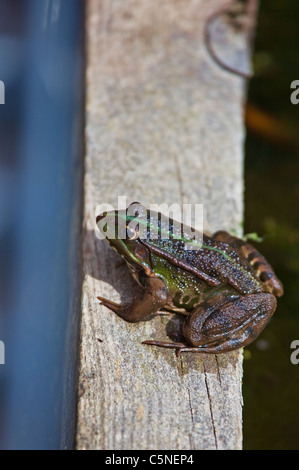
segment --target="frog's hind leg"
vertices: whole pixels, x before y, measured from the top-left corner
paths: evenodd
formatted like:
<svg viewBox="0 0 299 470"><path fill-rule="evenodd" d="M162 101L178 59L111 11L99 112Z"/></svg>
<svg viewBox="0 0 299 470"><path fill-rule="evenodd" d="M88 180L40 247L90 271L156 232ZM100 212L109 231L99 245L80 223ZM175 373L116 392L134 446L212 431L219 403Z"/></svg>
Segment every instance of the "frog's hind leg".
<svg viewBox="0 0 299 470"><path fill-rule="evenodd" d="M183 326L183 334L186 342L174 342L170 343L155 341L145 341L144 344L153 345L166 348L176 349L178 355L183 352L203 353L216 354L231 351L245 346L251 343L256 338L266 325L274 312L276 307L276 298L272 294L266 293L256 293L243 296L233 296L226 294L221 294L209 299L196 307L187 318Z"/></svg>
<svg viewBox="0 0 299 470"><path fill-rule="evenodd" d="M272 267L261 253L257 249L247 242L224 231L218 231L213 234L211 238L216 241L228 244L238 252L252 267L257 277L263 286L265 291L273 294L278 297L283 296L283 286L279 279L276 276Z"/></svg>
<svg viewBox="0 0 299 470"><path fill-rule="evenodd" d="M269 293L262 292L262 293L249 294L241 296L232 296L223 294L219 294L196 307L187 318L183 327L183 334L189 344L205 352L228 352L246 346L256 339L256 338L264 328L275 311L277 303L275 296Z"/></svg>
<svg viewBox="0 0 299 470"><path fill-rule="evenodd" d="M203 353L213 353L213 354L221 352L221 348L219 346L215 346L213 349L211 346L204 348L206 347L193 347L183 342L163 342L148 340L142 342L142 344L152 345L169 349L175 349L176 351L176 356L179 358L182 352Z"/></svg>

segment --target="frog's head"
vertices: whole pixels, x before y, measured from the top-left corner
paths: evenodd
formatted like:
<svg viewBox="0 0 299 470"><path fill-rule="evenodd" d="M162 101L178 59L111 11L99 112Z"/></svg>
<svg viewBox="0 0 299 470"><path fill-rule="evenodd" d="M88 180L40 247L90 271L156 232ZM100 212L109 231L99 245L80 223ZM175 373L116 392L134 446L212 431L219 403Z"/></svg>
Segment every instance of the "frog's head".
<svg viewBox="0 0 299 470"><path fill-rule="evenodd" d="M127 209L104 212L96 217L97 226L101 233L114 250L120 254L126 262L135 278L140 271L144 271L149 276L152 271L149 250L142 244L142 238L146 239L147 223L147 213L145 207L138 203L132 203Z"/></svg>

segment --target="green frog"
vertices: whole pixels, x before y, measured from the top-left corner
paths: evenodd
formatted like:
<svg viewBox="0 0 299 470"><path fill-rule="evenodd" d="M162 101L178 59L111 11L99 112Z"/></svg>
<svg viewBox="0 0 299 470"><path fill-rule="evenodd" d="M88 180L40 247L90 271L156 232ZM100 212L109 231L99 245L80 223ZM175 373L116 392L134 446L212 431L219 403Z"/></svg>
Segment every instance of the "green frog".
<svg viewBox="0 0 299 470"><path fill-rule="evenodd" d="M224 353L250 344L262 331L275 311L277 304L276 298L283 295L283 286L264 257L250 244L224 231L219 231L210 236L203 234L200 242L195 238L186 237L183 231L179 234L174 230L175 222L171 219L166 220L158 213L154 213L138 203L133 203L134 211L124 210L105 212L97 217L97 225L108 242L122 257L134 278L142 288L143 296L135 295L129 304L121 305L99 296L100 303L127 321L137 322L157 313L177 312L186 316L179 341L163 342L147 340L144 344L176 349L177 355L183 352L212 353Z"/></svg>

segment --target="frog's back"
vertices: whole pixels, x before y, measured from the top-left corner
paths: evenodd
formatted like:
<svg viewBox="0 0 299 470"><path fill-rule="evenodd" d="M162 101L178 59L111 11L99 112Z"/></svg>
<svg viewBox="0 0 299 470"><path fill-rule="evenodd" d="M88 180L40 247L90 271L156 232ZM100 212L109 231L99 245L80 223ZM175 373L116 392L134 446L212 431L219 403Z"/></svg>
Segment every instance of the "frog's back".
<svg viewBox="0 0 299 470"><path fill-rule="evenodd" d="M272 293L278 297L283 294L283 286L276 276L273 269L264 257L253 246L246 242L223 231L215 233L212 237L204 236L202 248L195 259L198 268L207 270L210 275L213 275L223 283L227 283L234 287L237 291L244 293L249 293L265 291Z"/></svg>
<svg viewBox="0 0 299 470"><path fill-rule="evenodd" d="M185 244L180 240L158 240L160 241L151 240L151 246L157 246L165 252L169 253L168 261L173 262L178 266L180 262L184 262L184 270L198 278L198 282L207 286L219 288L221 286L229 285L234 289L242 293L259 292L263 290L261 284L255 277L253 268L239 255L238 251L228 244L208 236L204 235L202 245L200 249L185 249Z"/></svg>
<svg viewBox="0 0 299 470"><path fill-rule="evenodd" d="M157 248L169 253L168 261L173 262L178 266L178 259L184 263L184 270L194 274L202 282L211 287L228 286L231 291L232 287L236 292L243 294L262 292L263 291L272 293L277 296L282 295L283 291L282 285L275 275L273 269L262 255L252 246L246 242L223 231L216 233L212 236L203 235L202 245L200 249L185 249L184 241L180 239L167 239L151 240L151 246L156 246Z"/></svg>
<svg viewBox="0 0 299 470"><path fill-rule="evenodd" d="M188 250L187 254L188 262L209 275L215 278L223 284L228 284L241 293L248 293L259 292L263 290L261 285L252 266L247 262L246 258L242 257L236 248L225 242L204 235L202 247L200 250Z"/></svg>

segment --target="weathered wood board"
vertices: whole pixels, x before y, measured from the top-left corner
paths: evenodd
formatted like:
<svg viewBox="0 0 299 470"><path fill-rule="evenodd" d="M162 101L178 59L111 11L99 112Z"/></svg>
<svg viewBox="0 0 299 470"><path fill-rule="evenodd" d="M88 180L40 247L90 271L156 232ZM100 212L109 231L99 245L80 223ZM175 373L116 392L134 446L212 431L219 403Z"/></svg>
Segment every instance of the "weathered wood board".
<svg viewBox="0 0 299 470"><path fill-rule="evenodd" d="M136 288L126 266L117 267L119 257L105 242L95 237L95 209L98 204L111 203L116 209L119 196L127 196L127 202L139 201L145 204L203 203L205 230L227 229L242 234L243 200L243 143L244 139L243 108L246 82L240 75L230 72L213 60L206 44L207 24L215 52L234 66L247 67L249 53L247 29L234 29L225 16L219 14L219 23L209 21L215 13L228 8L229 2L214 0L112 0L88 0L87 5L87 78L85 204L83 259L84 263L78 414L77 449L241 449L242 442L242 351L213 355L184 353L178 359L174 351L142 345L142 341L148 339L168 339L166 333L177 318L158 316L151 320L134 324L127 323L98 303L97 294L115 301L127 302ZM244 20L251 22L255 11L251 8Z"/></svg>

